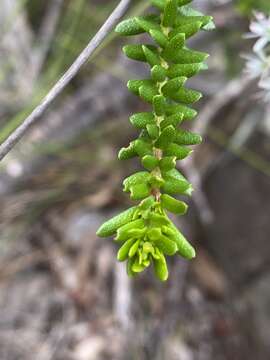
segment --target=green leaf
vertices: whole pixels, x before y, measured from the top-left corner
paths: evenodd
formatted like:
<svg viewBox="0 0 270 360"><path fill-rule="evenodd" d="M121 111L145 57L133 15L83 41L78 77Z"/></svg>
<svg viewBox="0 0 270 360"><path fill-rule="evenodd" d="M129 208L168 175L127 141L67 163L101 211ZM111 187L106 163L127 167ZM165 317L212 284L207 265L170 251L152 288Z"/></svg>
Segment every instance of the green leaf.
<svg viewBox="0 0 270 360"><path fill-rule="evenodd" d="M155 52L151 50L146 46L142 45L144 46L142 46L145 57L148 64L152 67L156 65L160 65L161 64L161 60L159 55Z"/></svg>
<svg viewBox="0 0 270 360"><path fill-rule="evenodd" d="M184 5L188 4L194 0L178 0L178 6L184 6Z"/></svg>
<svg viewBox="0 0 270 360"><path fill-rule="evenodd" d="M139 88L139 94L142 99L149 103L152 103L154 97L159 93L157 87L154 85L150 85L144 85Z"/></svg>
<svg viewBox="0 0 270 360"><path fill-rule="evenodd" d="M158 82L162 82L166 79L167 71L163 67L159 65L155 65L151 70L151 77L153 81Z"/></svg>
<svg viewBox="0 0 270 360"><path fill-rule="evenodd" d="M131 36L143 33L146 31L140 24L138 20L146 21L150 21L156 24L158 23L159 18L160 17L155 14L150 14L146 16L136 17L130 18L123 21L118 24L115 30L117 33L123 36Z"/></svg>
<svg viewBox="0 0 270 360"><path fill-rule="evenodd" d="M183 48L172 54L167 55L165 51L162 52L161 56L164 56L165 60L175 62L173 63L180 64L187 64L200 63L206 60L209 55L203 52L186 49Z"/></svg>
<svg viewBox="0 0 270 360"><path fill-rule="evenodd" d="M213 20L209 21L206 25L203 25L202 29L206 31L211 31L215 29L216 28L215 24ZM210 18L214 19L211 17L210 17Z"/></svg>
<svg viewBox="0 0 270 360"><path fill-rule="evenodd" d="M195 257L196 256L196 252L195 250L192 246L173 224L172 222L169 229L169 232L167 232L167 236L169 236L172 240L176 242L179 254L185 258L189 260ZM168 227L167 230L164 226L163 230L164 232L168 231Z"/></svg>
<svg viewBox="0 0 270 360"><path fill-rule="evenodd" d="M155 274L157 278L161 281L165 281L168 279L168 275L169 275L167 266L166 261L163 255L161 259L154 259L153 262Z"/></svg>
<svg viewBox="0 0 270 360"><path fill-rule="evenodd" d="M148 146L152 144L152 141L148 134L147 129L142 129L139 135L139 138L138 139L146 143L147 145L148 143ZM151 146L150 147L152 150Z"/></svg>
<svg viewBox="0 0 270 360"><path fill-rule="evenodd" d="M161 170L166 172L167 171L171 170L171 169L175 168L176 164L176 159L178 159L174 156L170 156L168 157L164 157L160 160L159 165Z"/></svg>
<svg viewBox="0 0 270 360"><path fill-rule="evenodd" d="M193 17L192 21L193 21L197 19L197 21L201 21L203 24L203 25L202 29L208 31L215 29L215 25L212 16L205 16L200 12L196 10L195 10L189 6L185 6L180 9L181 14L184 15L189 18L189 19Z"/></svg>
<svg viewBox="0 0 270 360"><path fill-rule="evenodd" d="M117 229L117 234L114 240L118 242L124 241L130 238L130 230L137 229L143 229L145 226L144 220L140 218L136 220L128 222L128 223L122 226Z"/></svg>
<svg viewBox="0 0 270 360"><path fill-rule="evenodd" d="M146 59L145 54L143 50L143 46L145 46L149 49L153 51L154 50L156 50L156 47L151 45L145 45L133 44L131 45L127 45L123 47L123 51L128 58L139 61L146 62Z"/></svg>
<svg viewBox="0 0 270 360"><path fill-rule="evenodd" d="M155 147L163 150L167 148L174 140L175 134L176 133L175 128L171 125L167 127L161 132L161 133L158 139L155 144Z"/></svg>
<svg viewBox="0 0 270 360"><path fill-rule="evenodd" d="M142 48L142 45L137 45L131 44L133 45L127 45L123 47L123 51L126 56L131 59L139 61L146 61L145 55Z"/></svg>
<svg viewBox="0 0 270 360"><path fill-rule="evenodd" d="M176 134L175 139L174 141L179 145L193 145L200 144L202 141L202 137L198 134L193 133L182 129L179 129Z"/></svg>
<svg viewBox="0 0 270 360"><path fill-rule="evenodd" d="M191 186L190 184L183 180L178 179L171 177L166 177L165 180L165 184L162 186L162 190L166 193L170 194L189 195L192 187Z"/></svg>
<svg viewBox="0 0 270 360"><path fill-rule="evenodd" d="M123 262L121 261L125 261L128 258L128 254L130 249L134 243L135 243L136 239L130 239L124 243L119 250L117 254L117 260Z"/></svg>
<svg viewBox="0 0 270 360"><path fill-rule="evenodd" d="M165 0L150 0L152 4L153 5L159 9L160 10L164 10L165 4Z"/></svg>
<svg viewBox="0 0 270 360"><path fill-rule="evenodd" d="M146 126L148 133L150 137L150 138L154 140L158 138L159 134L159 127L155 124L150 124Z"/></svg>
<svg viewBox="0 0 270 360"><path fill-rule="evenodd" d="M142 264L140 264L138 258L136 258L136 260L134 262L132 266L132 270L133 272L138 273L142 272L145 268L146 267Z"/></svg>
<svg viewBox="0 0 270 360"><path fill-rule="evenodd" d="M145 236L147 229L147 228L145 227L141 229L131 229L129 232L130 239L131 238L141 239Z"/></svg>
<svg viewBox="0 0 270 360"><path fill-rule="evenodd" d="M183 120L191 120L197 115L197 111L188 107L184 105L180 105L180 104L178 105L169 105L166 107L166 111L167 115L173 115L177 113L177 114L179 113L183 115Z"/></svg>
<svg viewBox="0 0 270 360"><path fill-rule="evenodd" d="M143 210L147 210L151 208L155 203L155 199L152 195L142 201L139 206L140 209Z"/></svg>
<svg viewBox="0 0 270 360"><path fill-rule="evenodd" d="M169 171L166 174L166 176L168 176L172 177L176 179L183 180L187 182L189 185L188 181L180 171L176 169L173 169Z"/></svg>
<svg viewBox="0 0 270 360"><path fill-rule="evenodd" d="M167 38L163 33L162 31L156 30L150 30L150 32L149 32L154 41L159 45L164 48L166 47L168 43L168 39Z"/></svg>
<svg viewBox="0 0 270 360"><path fill-rule="evenodd" d="M163 94L168 97L174 98L175 93L180 90L182 86L183 86L187 79L186 77L178 77L171 80L167 81L165 85L161 88Z"/></svg>
<svg viewBox="0 0 270 360"><path fill-rule="evenodd" d="M148 182L151 176L151 175L149 172L145 171L140 171L128 177L123 181L124 191L125 192L130 191L131 187L132 187L135 185Z"/></svg>
<svg viewBox="0 0 270 360"><path fill-rule="evenodd" d="M170 223L170 221L166 215L162 215L155 213L151 212L149 216L149 220L151 221L151 226L154 227L160 227L164 225L169 225Z"/></svg>
<svg viewBox="0 0 270 360"><path fill-rule="evenodd" d="M145 156L146 155L153 155L153 150L151 144L148 143L140 139L136 139L138 140L135 140L134 147L137 154L141 157Z"/></svg>
<svg viewBox="0 0 270 360"><path fill-rule="evenodd" d="M126 268L128 276L130 277L134 277L135 275L135 274L132 269L132 267L136 259L137 258L132 257L134 258L129 258L127 262L127 268Z"/></svg>
<svg viewBox="0 0 270 360"><path fill-rule="evenodd" d="M136 35L145 32L139 25L136 20L136 18L130 18L128 19L123 21L118 24L115 30L117 33L123 36L127 36Z"/></svg>
<svg viewBox="0 0 270 360"><path fill-rule="evenodd" d="M171 99L181 102L181 103L190 104L197 102L202 96L203 95L199 92L191 89L181 88L176 92L170 94ZM173 81L172 79L171 81Z"/></svg>
<svg viewBox="0 0 270 360"><path fill-rule="evenodd" d="M147 128L146 127L146 125L151 124L155 124L155 121L153 113L149 112L144 112L140 113L134 114L130 117L130 121L133 126L139 129Z"/></svg>
<svg viewBox="0 0 270 360"><path fill-rule="evenodd" d="M130 196L132 200L141 200L149 196L150 194L150 187L148 184L144 183L139 183L141 184L137 184L130 187Z"/></svg>
<svg viewBox="0 0 270 360"><path fill-rule="evenodd" d="M175 52L176 52L182 48L184 48L183 47L185 43L185 35L183 31L182 33L176 32L174 37L171 39L166 47L163 52L163 56L168 59L174 56Z"/></svg>
<svg viewBox="0 0 270 360"><path fill-rule="evenodd" d="M150 242L144 242L143 245L143 252L147 254L154 254L155 252L155 250L153 246Z"/></svg>
<svg viewBox="0 0 270 360"><path fill-rule="evenodd" d="M171 65L167 71L167 76L170 78L182 77L183 76L189 78L197 74L202 68L202 63L196 63L192 64L177 64Z"/></svg>
<svg viewBox="0 0 270 360"><path fill-rule="evenodd" d="M141 240L137 240L131 247L129 250L128 255L129 257L133 257L136 253L139 247Z"/></svg>
<svg viewBox="0 0 270 360"><path fill-rule="evenodd" d="M188 147L177 145L179 144L171 143L166 149L164 153L165 156L174 156L178 159L176 160L181 160L187 157L187 156L193 151L187 148Z"/></svg>
<svg viewBox="0 0 270 360"><path fill-rule="evenodd" d="M171 27L173 26L177 16L177 0L167 0L165 4L164 12L163 17L163 26L166 27Z"/></svg>
<svg viewBox="0 0 270 360"><path fill-rule="evenodd" d="M180 124L181 124L184 118L183 114L179 112L173 115L167 117L160 123L161 129L163 129L168 126L171 125L175 128Z"/></svg>
<svg viewBox="0 0 270 360"><path fill-rule="evenodd" d="M177 33L180 32L185 34L185 38L187 39L193 36L198 32L199 32L202 26L202 22L197 21L192 23L183 24L179 26L174 30L176 34ZM173 33L172 34L173 36Z"/></svg>
<svg viewBox="0 0 270 360"><path fill-rule="evenodd" d="M185 34L183 33L179 33L170 39L168 47L175 51L176 51L180 49L184 46L185 42Z"/></svg>
<svg viewBox="0 0 270 360"><path fill-rule="evenodd" d="M157 22L148 20L141 17L136 17L135 20L140 27L141 28L146 32L149 32L151 30L156 30L160 31L160 26Z"/></svg>
<svg viewBox="0 0 270 360"><path fill-rule="evenodd" d="M176 29L179 26L193 23L197 22L201 22L203 26L207 25L213 18L210 16L205 16L201 13L194 10L189 7L183 7L180 11L180 15L178 15L176 20L175 25ZM188 11L186 10L189 9Z"/></svg>
<svg viewBox="0 0 270 360"><path fill-rule="evenodd" d="M119 151L118 155L118 159L121 160L127 160L136 156L137 156L137 153L134 146L135 142L131 142L129 146L125 148L123 148Z"/></svg>
<svg viewBox="0 0 270 360"><path fill-rule="evenodd" d="M147 231L147 235L149 239L152 242L156 241L158 238L162 236L161 229L161 227L154 227L152 228Z"/></svg>
<svg viewBox="0 0 270 360"><path fill-rule="evenodd" d="M101 225L96 234L100 237L107 237L111 236L116 233L117 229L122 226L133 220L133 218L137 210L137 206L134 206L121 213L118 215L107 221L102 225Z"/></svg>
<svg viewBox="0 0 270 360"><path fill-rule="evenodd" d="M188 207L184 202L177 200L170 196L166 194L162 194L161 197L161 204L162 204L164 208L173 213L181 215L185 214L187 211Z"/></svg>
<svg viewBox="0 0 270 360"><path fill-rule="evenodd" d="M151 228L147 233L148 236L154 246L157 246L160 251L166 255L174 255L177 251L177 246L175 242L171 240L166 236L163 235L160 228Z"/></svg>
<svg viewBox="0 0 270 360"><path fill-rule="evenodd" d="M161 63L161 61L159 55L155 52L149 49L148 48L148 47L143 45L143 50L145 57L146 60L148 64L152 67L156 65L160 65Z"/></svg>
<svg viewBox="0 0 270 360"><path fill-rule="evenodd" d="M154 82L151 80L147 79L144 79L140 80L129 80L127 84L127 86L130 91L131 92L135 94L135 95L139 95L139 90L141 86L149 86L154 87Z"/></svg>
<svg viewBox="0 0 270 360"><path fill-rule="evenodd" d="M156 95L153 99L153 105L154 111L157 116L160 116L164 114L166 109L166 98L162 95Z"/></svg>
<svg viewBox="0 0 270 360"><path fill-rule="evenodd" d="M166 192L170 194L181 194L188 195L190 196L193 190L192 186L188 181L178 170L174 169L171 170L166 172L163 176L166 181L166 183L164 187L164 192ZM174 187L180 191L178 192L174 192ZM179 180L179 188L177 188L177 184ZM171 189L170 191L167 187L168 187L172 188ZM166 188L169 191L165 191Z"/></svg>
<svg viewBox="0 0 270 360"><path fill-rule="evenodd" d="M155 188L159 188L164 184L164 180L161 176L157 175L152 175L149 181L150 185Z"/></svg>

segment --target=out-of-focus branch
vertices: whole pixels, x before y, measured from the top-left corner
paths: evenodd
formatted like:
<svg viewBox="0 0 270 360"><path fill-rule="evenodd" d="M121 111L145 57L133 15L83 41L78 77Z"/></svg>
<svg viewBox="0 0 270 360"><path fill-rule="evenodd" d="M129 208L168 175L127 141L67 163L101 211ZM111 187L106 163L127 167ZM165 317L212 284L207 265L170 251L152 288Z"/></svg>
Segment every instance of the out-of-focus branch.
<svg viewBox="0 0 270 360"><path fill-rule="evenodd" d="M209 177L218 166L224 167L229 160L234 156L241 153L245 147L246 143L250 137L254 132L258 125L263 119L263 113L267 111L263 106L260 108L255 107L250 110L228 141L224 150L220 155L215 158L207 168L205 172L202 173L202 178ZM210 137L214 130L210 128Z"/></svg>
<svg viewBox="0 0 270 360"><path fill-rule="evenodd" d="M127 331L131 329L132 327L131 311L132 295L131 281L126 273L125 269L121 264L117 263L115 266L115 279L114 302L114 310L115 316L117 320L121 326L123 330Z"/></svg>
<svg viewBox="0 0 270 360"><path fill-rule="evenodd" d="M246 77L242 77L231 81L227 86L210 100L202 110L193 126L192 131L198 133L202 136L205 136L208 128L212 121L221 110L223 108L243 93L254 81ZM212 223L214 219L213 214L207 199L202 189L202 182L201 175L194 164L193 158L189 157L183 162L181 166L184 171L196 190L193 195L194 202L199 214L200 220L202 225L206 226Z"/></svg>
<svg viewBox="0 0 270 360"><path fill-rule="evenodd" d="M31 91L34 77L33 70L33 53L32 45L33 33L29 25L26 12L20 0L0 0L0 26L1 30L0 35L0 75L1 79L0 92L0 116L4 118L6 114L10 113L11 107L13 111L28 98Z"/></svg>
<svg viewBox="0 0 270 360"><path fill-rule="evenodd" d="M206 226L210 225L214 220L214 215L211 208L207 198L202 188L202 180L201 175L199 171L196 167L193 160L189 160L187 159L181 166L190 182L191 182L195 190L193 194L193 202L197 210L197 212L201 225Z"/></svg>
<svg viewBox="0 0 270 360"><path fill-rule="evenodd" d="M193 128L192 127L192 131L197 132L202 136L206 134L208 127L213 119L214 119L221 109L232 102L233 100L237 98L247 89L253 84L254 80L251 79L245 76L238 78L233 80L228 83L224 89L219 91L206 105L201 111Z"/></svg>
<svg viewBox="0 0 270 360"><path fill-rule="evenodd" d="M19 127L16 128L0 146L0 160L2 160L23 136L26 132L41 116L49 106L75 76L83 65L84 65L97 48L128 9L131 2L131 0L121 0L121 1L94 37L63 76L59 80L53 87L42 101L22 123Z"/></svg>
<svg viewBox="0 0 270 360"><path fill-rule="evenodd" d="M50 0L52 1L48 4L48 8L42 22L38 36L38 40L39 44L37 49L35 61L35 72L36 76L39 74L52 42L61 12L62 6L65 0Z"/></svg>

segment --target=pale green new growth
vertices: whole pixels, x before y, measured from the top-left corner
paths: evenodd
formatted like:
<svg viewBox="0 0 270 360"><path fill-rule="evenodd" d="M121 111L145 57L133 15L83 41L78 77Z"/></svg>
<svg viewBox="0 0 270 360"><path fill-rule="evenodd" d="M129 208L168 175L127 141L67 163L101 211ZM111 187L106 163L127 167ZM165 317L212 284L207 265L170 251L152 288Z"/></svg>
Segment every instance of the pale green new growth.
<svg viewBox="0 0 270 360"><path fill-rule="evenodd" d="M130 118L131 124L141 131L138 139L132 141L128 147L120 150L118 159L125 160L135 157L139 157L142 165L146 170L133 174L124 180L124 191L129 192L132 200L141 201L137 205L104 223L96 233L101 237L115 235L115 241L121 244L117 257L119 261L127 261L127 271L130 276L136 275L152 264L156 275L160 280L165 281L168 277L168 272L165 255L170 256L178 254L187 259L195 258L195 250L170 220L166 212L182 215L186 213L188 207L184 202L177 199L171 195L192 195L192 186L176 168L176 161L186 158L192 151L189 146L201 143L201 136L178 127L184 122L193 119L196 115L196 111L188 106L198 101L202 96L198 91L186 88L185 84L189 78L206 68L204 62L208 55L202 52L191 50L186 45L186 40L202 29L209 30L214 27L212 17L204 15L187 6L192 0L151 0L152 4L156 7L160 14L155 13L125 20L117 26L116 32L124 36L129 36L146 33L153 39L154 44L144 44L128 45L123 48L124 53L131 59L147 63L150 67L150 78L141 80L129 80L127 89L151 105L152 109L148 112L134 114Z"/></svg>

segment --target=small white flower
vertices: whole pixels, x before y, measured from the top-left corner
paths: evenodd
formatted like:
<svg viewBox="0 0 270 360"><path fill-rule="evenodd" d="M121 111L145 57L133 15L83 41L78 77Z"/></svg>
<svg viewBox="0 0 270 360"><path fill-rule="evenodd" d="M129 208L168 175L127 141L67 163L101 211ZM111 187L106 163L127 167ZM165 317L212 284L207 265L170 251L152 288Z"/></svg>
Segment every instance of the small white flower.
<svg viewBox="0 0 270 360"><path fill-rule="evenodd" d="M256 12L258 13L255 13L255 18L256 20L251 22L250 27L250 31L252 31L244 36L247 38L259 38L256 42L253 48L253 49L256 53L260 53L270 41L270 17L266 17L264 14L260 13Z"/></svg>
<svg viewBox="0 0 270 360"><path fill-rule="evenodd" d="M258 94L260 98L262 98L265 102L269 102L270 100L270 77L266 77L266 78L261 79L258 85L262 91Z"/></svg>
<svg viewBox="0 0 270 360"><path fill-rule="evenodd" d="M245 38L258 38L253 48L254 54L250 54L242 56L246 59L246 66L244 70L248 77L253 78L259 78L259 82L258 85L261 91L257 94L257 98L258 98L266 102L270 102L270 36L270 17L267 17L263 14L259 13L255 13L255 20L251 22L250 27L250 33L246 34Z"/></svg>
<svg viewBox="0 0 270 360"><path fill-rule="evenodd" d="M244 71L250 78L254 78L267 75L269 71L270 67L270 60L263 53L261 54L254 54L256 55L251 54L243 55L243 58L247 59L246 60L246 66Z"/></svg>

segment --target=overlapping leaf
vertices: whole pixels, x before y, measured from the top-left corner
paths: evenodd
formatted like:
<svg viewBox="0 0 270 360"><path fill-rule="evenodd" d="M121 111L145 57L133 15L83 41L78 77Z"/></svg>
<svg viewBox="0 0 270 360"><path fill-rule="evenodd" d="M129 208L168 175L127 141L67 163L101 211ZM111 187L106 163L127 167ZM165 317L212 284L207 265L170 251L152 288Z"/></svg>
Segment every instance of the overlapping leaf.
<svg viewBox="0 0 270 360"><path fill-rule="evenodd" d="M134 94L149 104L152 108L147 112L136 113L130 117L131 124L140 131L139 137L131 142L128 147L121 149L118 156L122 161L138 156L142 165L146 170L137 172L124 180L124 191L129 193L132 200L138 201L137 205L116 216L101 226L97 233L100 237L115 236L115 241L121 243L117 257L119 261L127 261L127 272L131 277L141 272L152 264L156 275L162 282L168 279L168 270L165 257L178 254L187 259L192 259L195 255L195 250L168 217L167 211L181 216L186 213L188 207L185 202L174 196L190 196L192 192L192 186L188 181L176 168L177 161L185 158L193 151L189 146L201 143L201 136L179 127L182 123L193 119L197 113L191 106L201 98L201 93L185 86L188 79L207 67L205 61L209 54L188 48L185 42L201 30L211 30L214 26L212 17L204 15L190 7L191 0L151 0L152 5L160 11L159 16L155 13L125 20L118 25L116 30L120 35L129 36L146 33L153 41L143 44L132 44L124 46L123 50L127 57L133 60L148 63L150 70L150 78L132 80L128 81L128 89Z"/></svg>

